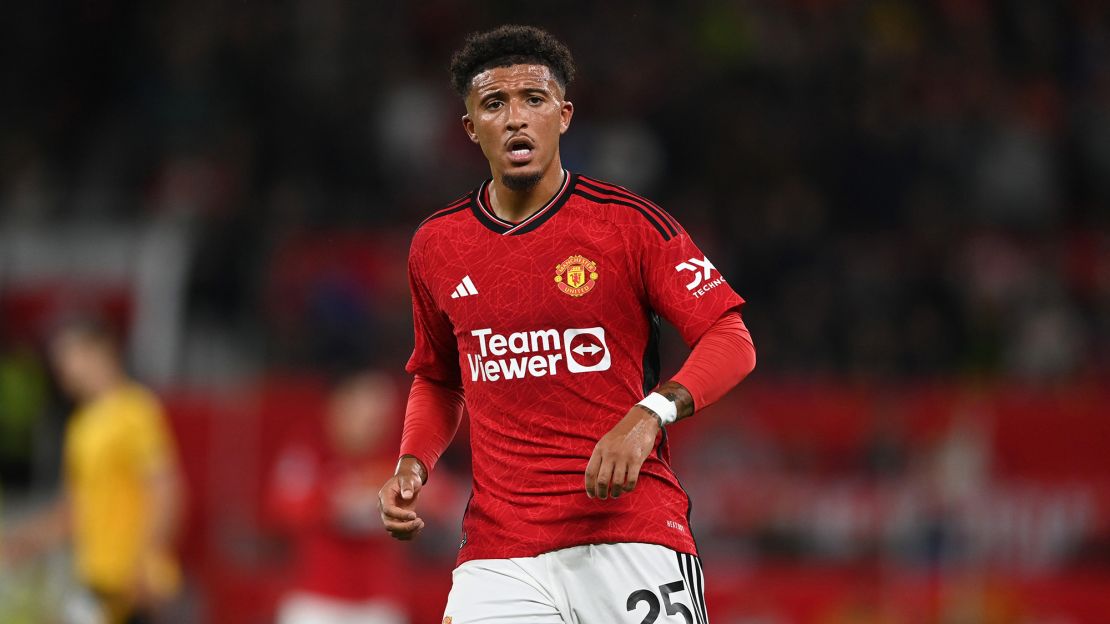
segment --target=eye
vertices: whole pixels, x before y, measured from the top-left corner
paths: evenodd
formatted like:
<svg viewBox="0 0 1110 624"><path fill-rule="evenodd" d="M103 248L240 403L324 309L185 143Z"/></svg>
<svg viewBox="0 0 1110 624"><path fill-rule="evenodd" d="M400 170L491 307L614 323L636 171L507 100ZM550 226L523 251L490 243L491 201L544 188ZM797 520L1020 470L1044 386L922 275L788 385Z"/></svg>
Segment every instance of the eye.
<svg viewBox="0 0 1110 624"><path fill-rule="evenodd" d="M485 108L488 110L496 110L502 107L503 103L499 100L491 100L485 104Z"/></svg>
<svg viewBox="0 0 1110 624"><path fill-rule="evenodd" d="M533 95L528 98L528 103L534 105L538 105L544 102L542 97L537 95Z"/></svg>

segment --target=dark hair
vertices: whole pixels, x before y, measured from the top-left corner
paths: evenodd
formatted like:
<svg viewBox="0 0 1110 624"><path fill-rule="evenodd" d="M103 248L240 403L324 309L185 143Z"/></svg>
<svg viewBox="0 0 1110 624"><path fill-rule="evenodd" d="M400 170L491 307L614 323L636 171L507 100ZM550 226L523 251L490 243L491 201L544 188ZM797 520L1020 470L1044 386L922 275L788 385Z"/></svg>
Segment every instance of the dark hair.
<svg viewBox="0 0 1110 624"><path fill-rule="evenodd" d="M564 90L573 79L575 72L573 59L567 47L549 33L536 27L519 25L504 25L489 31L471 33L466 39L463 47L452 56L449 70L454 88L464 98L468 92L472 78L481 72L494 67L505 67L517 64L537 64L547 66Z"/></svg>
<svg viewBox="0 0 1110 624"><path fill-rule="evenodd" d="M106 320L98 316L89 314L73 314L60 317L54 324L50 333L53 338L72 337L87 343L91 343L114 350L119 350L120 337L116 328Z"/></svg>

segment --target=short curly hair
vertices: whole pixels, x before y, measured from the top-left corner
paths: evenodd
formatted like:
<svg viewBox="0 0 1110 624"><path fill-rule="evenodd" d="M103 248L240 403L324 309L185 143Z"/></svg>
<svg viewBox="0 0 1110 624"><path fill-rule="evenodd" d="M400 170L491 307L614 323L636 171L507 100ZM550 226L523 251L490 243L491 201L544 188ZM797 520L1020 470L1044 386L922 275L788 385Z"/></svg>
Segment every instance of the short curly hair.
<svg viewBox="0 0 1110 624"><path fill-rule="evenodd" d="M517 64L537 64L547 66L560 86L565 90L575 76L574 61L568 48L551 34L539 28L521 25L504 25L489 31L471 33L466 39L462 48L452 55L449 69L453 86L464 99L469 91L471 79L481 72L494 67L505 67Z"/></svg>

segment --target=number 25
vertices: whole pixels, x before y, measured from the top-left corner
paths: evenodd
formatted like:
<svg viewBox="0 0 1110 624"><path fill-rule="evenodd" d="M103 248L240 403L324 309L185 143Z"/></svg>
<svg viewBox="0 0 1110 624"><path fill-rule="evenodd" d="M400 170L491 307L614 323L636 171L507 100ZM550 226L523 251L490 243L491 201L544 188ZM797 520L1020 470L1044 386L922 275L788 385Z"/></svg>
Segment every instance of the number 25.
<svg viewBox="0 0 1110 624"><path fill-rule="evenodd" d="M639 624L654 624L660 615L660 598L650 590L643 589L632 592L629 596L626 603L627 612L634 611L640 602L648 602L648 613ZM662 603L668 615L681 614L685 620L686 624L693 624L694 619L689 609L681 603L677 602L672 603L670 599L670 593L686 590L682 579L674 582L659 586L659 593L662 598Z"/></svg>

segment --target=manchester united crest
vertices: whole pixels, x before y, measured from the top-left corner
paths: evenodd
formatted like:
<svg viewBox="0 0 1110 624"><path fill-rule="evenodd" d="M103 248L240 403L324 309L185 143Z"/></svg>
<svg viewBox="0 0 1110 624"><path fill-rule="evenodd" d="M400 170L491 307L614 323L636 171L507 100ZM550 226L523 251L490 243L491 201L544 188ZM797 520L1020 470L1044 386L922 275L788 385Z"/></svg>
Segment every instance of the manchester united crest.
<svg viewBox="0 0 1110 624"><path fill-rule="evenodd" d="M564 261L556 266L556 273L554 280L558 288L564 293L573 297L581 297L592 289L598 277L596 263L578 254L569 257Z"/></svg>

